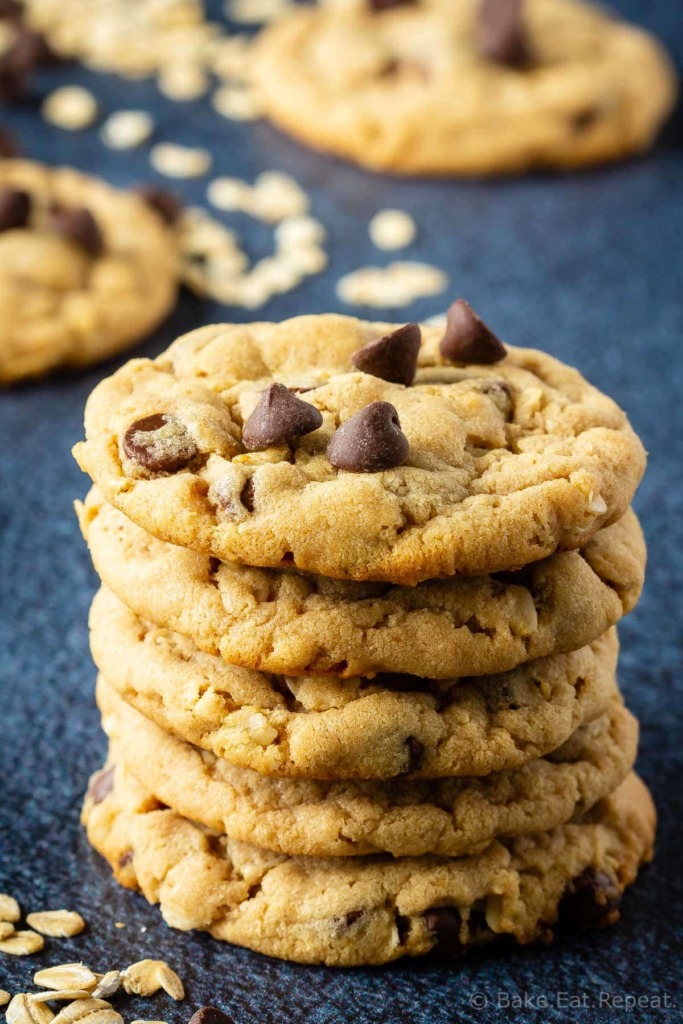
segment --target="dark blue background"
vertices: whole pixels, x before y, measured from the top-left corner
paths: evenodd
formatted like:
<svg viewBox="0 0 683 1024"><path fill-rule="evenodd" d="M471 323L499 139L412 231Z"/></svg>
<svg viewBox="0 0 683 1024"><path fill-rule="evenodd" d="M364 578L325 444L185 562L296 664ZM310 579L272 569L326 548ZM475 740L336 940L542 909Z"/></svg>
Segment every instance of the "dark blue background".
<svg viewBox="0 0 683 1024"><path fill-rule="evenodd" d="M93 700L94 673L88 651L85 617L96 584L70 504L88 488L68 451L81 434L83 402L96 382L126 357L84 374L61 376L0 393L0 890L16 894L26 910L66 906L83 912L89 931L71 941L49 940L46 954L21 960L0 955L0 987L18 992L39 965L81 959L100 971L146 956L165 958L186 980L189 1000L178 1006L165 997L126 1006L125 1015L186 1022L192 1009L210 1001L227 1010L238 1024L278 1022L392 1022L674 1020L681 1010L609 1010L598 1001L669 994L680 1006L681 902L681 710L683 521L683 319L681 257L683 238L683 156L680 115L668 129L654 154L645 159L572 177L541 177L485 183L395 181L379 178L305 151L264 124L241 126L221 119L205 101L184 105L164 100L153 83L131 83L69 67L41 75L31 101L0 116L19 135L25 155L52 163L69 163L123 186L151 179L146 149L118 154L102 147L96 128L75 136L42 123L38 102L57 81L84 82L95 92L105 113L119 108L148 107L157 119L157 138L211 146L215 171L250 178L273 167L292 173L312 195L313 211L330 229L330 271L274 302L259 317L277 319L298 313L338 310L333 284L344 271L387 259L370 246L365 228L372 213L386 205L412 210L421 230L410 255L442 265L452 275L449 296L417 303L396 319L418 318L441 310L449 297L466 296L507 341L545 348L575 365L625 406L650 452L650 467L636 501L650 544L649 580L640 607L622 628L621 682L631 707L642 720L641 772L654 791L661 817L657 858L625 902L621 925L612 933L560 941L554 948L484 956L447 967L405 963L383 970L338 971L290 966L201 937L169 931L142 898L117 888L106 865L89 849L78 822L82 790L106 750ZM205 322L254 319L244 311L213 306L185 296L164 329L136 353L154 355L180 333ZM673 0L621 0L620 10L662 35L681 64L683 43L682 7ZM588 999L591 1008L505 1010L504 999L524 993L556 1003L560 991ZM256 256L268 252L270 233L244 219L233 218ZM184 198L202 203L205 182L180 185Z"/></svg>

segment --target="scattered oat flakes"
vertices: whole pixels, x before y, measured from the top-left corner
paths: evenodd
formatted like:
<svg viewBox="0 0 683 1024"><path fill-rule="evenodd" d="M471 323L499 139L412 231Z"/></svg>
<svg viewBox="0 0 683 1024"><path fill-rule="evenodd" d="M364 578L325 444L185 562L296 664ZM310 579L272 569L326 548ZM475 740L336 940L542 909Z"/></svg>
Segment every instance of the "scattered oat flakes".
<svg viewBox="0 0 683 1024"><path fill-rule="evenodd" d="M386 250L396 250L407 247L414 239L417 229L414 220L407 212L397 209L385 209L378 212L371 220L369 226L369 232L371 240L378 248Z"/></svg>
<svg viewBox="0 0 683 1024"><path fill-rule="evenodd" d="M220 177L211 181L207 189L207 198L214 207L226 211L250 211L252 189L248 184L240 179L229 177Z"/></svg>
<svg viewBox="0 0 683 1024"><path fill-rule="evenodd" d="M254 204L253 209L254 215L268 223L277 223L285 218L304 214L308 212L309 206L309 200L307 195L293 178L283 172L273 171L267 171L260 174L255 180L253 188L254 198Z"/></svg>
<svg viewBox="0 0 683 1024"><path fill-rule="evenodd" d="M57 991L46 991L38 993L31 993L30 996L32 1003L41 1003L53 1001L73 1001L83 999L89 999L92 993L86 989L64 989Z"/></svg>
<svg viewBox="0 0 683 1024"><path fill-rule="evenodd" d="M19 920L21 915L19 904L13 897L7 894L0 893L0 921L9 922L15 922Z"/></svg>
<svg viewBox="0 0 683 1024"><path fill-rule="evenodd" d="M44 945L44 940L42 936L33 931L27 930L14 932L10 937L0 941L0 952L19 956L30 955L41 950Z"/></svg>
<svg viewBox="0 0 683 1024"><path fill-rule="evenodd" d="M47 989L58 991L62 990L81 989L92 990L98 983L98 976L82 963L76 962L52 966L38 971L33 976L34 984Z"/></svg>
<svg viewBox="0 0 683 1024"><path fill-rule="evenodd" d="M122 110L113 113L106 119L101 130L101 138L108 147L114 149L127 149L137 147L147 140L152 135L154 128L154 123L152 118L147 112L139 110Z"/></svg>
<svg viewBox="0 0 683 1024"><path fill-rule="evenodd" d="M232 120L246 122L256 120L263 116L263 111L252 88L245 82L233 82L221 86L213 93L212 104L217 113L226 118Z"/></svg>
<svg viewBox="0 0 683 1024"><path fill-rule="evenodd" d="M85 921L78 912L62 909L53 911L34 912L27 915L26 921L29 926L39 933L52 937L72 937L83 931L85 927Z"/></svg>
<svg viewBox="0 0 683 1024"><path fill-rule="evenodd" d="M68 1004L53 1018L53 1024L74 1024L79 1021L87 1019L88 1024L123 1024L123 1017L104 1000L91 998L77 1000Z"/></svg>
<svg viewBox="0 0 683 1024"><path fill-rule="evenodd" d="M0 1006L4 1006L9 1002L11 998L10 993L5 990L0 989Z"/></svg>
<svg viewBox="0 0 683 1024"><path fill-rule="evenodd" d="M0 940L4 939L12 935L15 931L13 923L8 921L0 921Z"/></svg>
<svg viewBox="0 0 683 1024"><path fill-rule="evenodd" d="M93 998L102 998L106 999L117 992L121 985L121 977L120 972L116 970L112 970L102 975L97 975L97 983L92 992Z"/></svg>
<svg viewBox="0 0 683 1024"><path fill-rule="evenodd" d="M118 929L122 929L125 927L125 923L123 922L115 922L115 927Z"/></svg>
<svg viewBox="0 0 683 1024"><path fill-rule="evenodd" d="M207 173L210 168L212 160L210 152L203 148L193 148L171 143L159 143L151 150L150 159L153 167L160 173L169 177L180 178L200 177Z"/></svg>
<svg viewBox="0 0 683 1024"><path fill-rule="evenodd" d="M221 79L236 80L244 80L248 78L251 66L251 41L248 36L236 34L228 37L222 37L216 40L210 45L207 55L207 63L211 71Z"/></svg>
<svg viewBox="0 0 683 1024"><path fill-rule="evenodd" d="M182 1000L184 996L184 988L178 975L163 961L145 959L131 965L122 972L123 986L126 993L145 997L153 995L161 988L175 1000Z"/></svg>
<svg viewBox="0 0 683 1024"><path fill-rule="evenodd" d="M98 113L98 103L90 91L80 86L62 86L53 91L43 102L41 109L44 119L52 124L65 130L74 131L84 130L96 120Z"/></svg>
<svg viewBox="0 0 683 1024"><path fill-rule="evenodd" d="M44 1003L35 1003L29 994L19 993L13 997L7 1008L5 1016L8 1024L49 1024L54 1018L54 1012Z"/></svg>
<svg viewBox="0 0 683 1024"><path fill-rule="evenodd" d="M282 16L291 6L290 0L226 0L225 8L226 16L231 20L239 23L252 24L261 24L272 21Z"/></svg>
<svg viewBox="0 0 683 1024"><path fill-rule="evenodd" d="M424 263L404 261L391 264L385 268L373 267L363 267L341 278L337 283L337 296L342 302L354 305L399 308L409 304L418 298L437 294L446 289L448 277L436 267Z"/></svg>
<svg viewBox="0 0 683 1024"><path fill-rule="evenodd" d="M209 87L209 78L199 63L178 63L162 68L158 78L158 85L161 92L170 99L183 102L195 100L205 95Z"/></svg>
<svg viewBox="0 0 683 1024"><path fill-rule="evenodd" d="M325 240L326 234L325 229L321 222L311 216L298 215L284 218L276 227L274 232L277 250L284 251L322 245Z"/></svg>

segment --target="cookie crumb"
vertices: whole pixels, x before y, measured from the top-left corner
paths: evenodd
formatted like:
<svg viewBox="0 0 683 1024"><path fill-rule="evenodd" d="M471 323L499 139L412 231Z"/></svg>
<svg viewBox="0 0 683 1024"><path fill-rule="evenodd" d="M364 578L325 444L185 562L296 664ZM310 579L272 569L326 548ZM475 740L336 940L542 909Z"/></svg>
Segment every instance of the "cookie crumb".
<svg viewBox="0 0 683 1024"><path fill-rule="evenodd" d="M207 173L211 166L212 158L208 150L201 148L188 147L173 143L159 143L151 150L150 159L152 165L159 173L169 177L178 178L185 178L200 177Z"/></svg>
<svg viewBox="0 0 683 1024"><path fill-rule="evenodd" d="M96 99L90 91L80 86L62 86L53 91L44 101L41 108L42 117L48 122L64 130L73 131L83 130L94 123L98 115L98 105Z"/></svg>
<svg viewBox="0 0 683 1024"><path fill-rule="evenodd" d="M415 221L407 212L397 209L384 209L375 214L369 225L369 236L376 247L385 250L396 250L404 248L411 244L415 237L417 232Z"/></svg>
<svg viewBox="0 0 683 1024"><path fill-rule="evenodd" d="M4 1006L9 1002L11 998L10 993L5 990L0 989L0 1006Z"/></svg>
<svg viewBox="0 0 683 1024"><path fill-rule="evenodd" d="M101 130L101 137L104 144L113 149L125 149L134 148L142 144L152 135L154 128L154 123L152 118L147 112L139 110L121 110L113 113L106 119Z"/></svg>
<svg viewBox="0 0 683 1024"><path fill-rule="evenodd" d="M336 293L340 301L352 305L356 305L391 308L398 308L408 305L418 298L438 294L446 289L448 282L447 274L435 267L424 263L410 261L394 262L385 268L375 267L363 267L344 276L337 282Z"/></svg>

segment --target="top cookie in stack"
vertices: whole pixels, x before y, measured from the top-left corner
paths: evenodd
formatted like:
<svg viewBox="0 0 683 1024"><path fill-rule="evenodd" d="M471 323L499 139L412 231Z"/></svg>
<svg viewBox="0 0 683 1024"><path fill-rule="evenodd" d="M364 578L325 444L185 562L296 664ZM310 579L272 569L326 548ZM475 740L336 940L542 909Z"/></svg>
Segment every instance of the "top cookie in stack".
<svg viewBox="0 0 683 1024"><path fill-rule="evenodd" d="M461 299L450 308L446 328L373 324L341 316L309 316L281 323L207 327L180 339L155 361L134 360L96 388L86 408L86 439L75 456L97 485L80 510L81 524L103 583L91 613L92 649L99 668L98 701L110 743L110 763L91 785L83 813L91 841L112 864L118 878L160 904L168 922L292 959L335 964L380 963L403 955L452 954L507 933L523 943L545 935L557 923L599 928L616 920L621 892L651 852L655 818L647 792L632 771L638 726L623 705L616 683L616 622L638 601L646 554L637 520L628 507L644 469L644 453L623 412L574 371L540 352L505 347Z"/></svg>

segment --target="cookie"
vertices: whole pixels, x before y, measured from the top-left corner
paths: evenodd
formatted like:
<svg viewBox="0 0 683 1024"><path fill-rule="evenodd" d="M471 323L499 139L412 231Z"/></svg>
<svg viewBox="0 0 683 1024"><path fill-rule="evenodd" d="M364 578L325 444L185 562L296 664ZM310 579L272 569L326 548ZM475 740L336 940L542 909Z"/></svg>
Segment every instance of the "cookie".
<svg viewBox="0 0 683 1024"><path fill-rule="evenodd" d="M388 4L359 0L352 3L329 3L294 11L265 31L253 54L252 66L257 95L267 116L280 128L314 148L350 159L368 168L398 174L474 176L525 172L535 168L573 169L617 159L648 149L675 102L677 85L672 63L661 45L645 31L617 19L603 8L572 0L526 0L525 4L498 5L487 0L425 0Z"/></svg>
<svg viewBox="0 0 683 1024"><path fill-rule="evenodd" d="M580 727L606 712L616 692L617 637L614 629L580 651L549 657L502 675L438 682L412 677L380 677L376 680L278 676L237 668L197 650L189 640L140 620L104 590L94 600L91 615L91 646L96 663L109 684L132 706L164 729L240 767L269 775L325 779L390 779L399 776L429 777L481 775L516 768L559 747Z"/></svg>
<svg viewBox="0 0 683 1024"><path fill-rule="evenodd" d="M634 881L639 865L651 858L655 827L655 810L645 785L633 774L612 794L577 821L528 836L493 842L478 855L458 858L426 857L396 859L379 856L349 859L285 857L201 828L160 803L117 766L95 776L82 813L91 844L108 860L121 884L140 889L149 902L159 904L166 922L174 928L207 930L213 936L269 955L301 962L345 966L385 963L403 956L433 955L445 959L508 935L521 944L547 939L563 927L595 930L617 921L622 891Z"/></svg>
<svg viewBox="0 0 683 1024"><path fill-rule="evenodd" d="M73 453L109 501L155 537L221 558L255 566L295 568L337 578L415 584L425 579L518 569L564 548L580 548L599 529L624 515L644 469L644 451L620 407L587 383L577 371L538 351L493 346L471 309L469 325L456 315L467 305L459 301L446 329L424 325L419 353L412 337L391 341L397 325L370 323L339 315L303 316L279 323L204 327L178 340L158 360L134 360L96 387L86 406L86 439ZM418 368L412 385L391 382L399 375L405 381L411 358ZM382 359L368 346L381 337L386 344Z"/></svg>
<svg viewBox="0 0 683 1024"><path fill-rule="evenodd" d="M395 856L417 856L429 853L455 857L483 850L495 838L545 831L580 815L615 789L631 770L637 753L638 724L615 696L607 713L581 729L553 753L513 771L479 778L385 782L322 782L310 780L272 779L235 766L172 736L132 709L100 678L97 694L104 729L110 739L110 759L135 777L156 799L194 821L229 836L279 853L314 856L354 856L387 852Z"/></svg>
<svg viewBox="0 0 683 1024"><path fill-rule="evenodd" d="M634 606L642 588L645 560L644 541L635 515L630 511L614 525L601 529L580 551L559 552L514 574L429 581L412 588L332 579L278 570L247 568L156 540L108 504L93 490L78 513L98 574L128 607L145 619L191 637L199 647L233 664L287 675L329 673L345 677L371 677L378 673L406 673L435 679L502 672L539 657L573 650L592 642Z"/></svg>
<svg viewBox="0 0 683 1024"><path fill-rule="evenodd" d="M177 283L174 248L168 229L140 198L67 168L50 168L26 161L3 160L0 165L0 384L44 373L59 366L82 366L109 357L148 335L165 317L175 302Z"/></svg>

